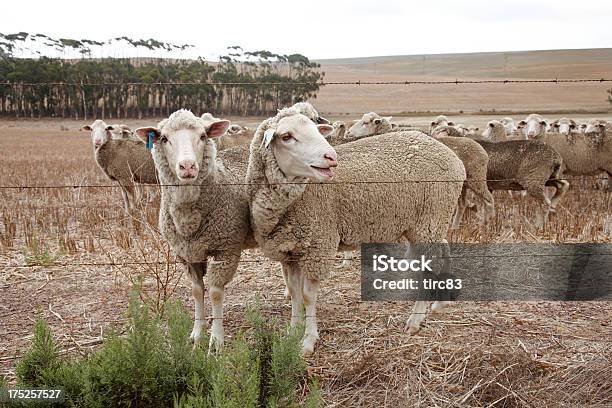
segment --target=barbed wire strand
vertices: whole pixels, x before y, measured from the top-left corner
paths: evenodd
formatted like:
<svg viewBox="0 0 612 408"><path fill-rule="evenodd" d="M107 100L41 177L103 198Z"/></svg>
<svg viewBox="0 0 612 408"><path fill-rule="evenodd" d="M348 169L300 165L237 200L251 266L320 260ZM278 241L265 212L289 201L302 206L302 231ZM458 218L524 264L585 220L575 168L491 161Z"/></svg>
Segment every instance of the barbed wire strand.
<svg viewBox="0 0 612 408"><path fill-rule="evenodd" d="M14 264L6 263L0 264L0 267L7 268L63 267L74 266L105 266L154 265L170 265L187 264L187 262L178 260L165 260L161 261L131 261L87 262L50 262L42 264ZM572 253L567 254L545 253L521 254L506 254L500 255L492 254L463 256L461 255L452 255L442 258L447 259L478 259L501 258L540 257L548 258L575 257L583 256L587 257L612 257L612 252ZM314 258L310 257L288 257L283 262L316 261L352 261L359 262L363 259L360 257L347 258L343 257L335 257L331 258L319 257ZM236 263L253 263L278 262L275 260L267 259L241 259ZM214 260L210 264L221 263L227 263L227 261ZM603 245L612 246L612 244L600 244ZM217 250L225 250L221 248Z"/></svg>
<svg viewBox="0 0 612 408"><path fill-rule="evenodd" d="M326 183L322 182L265 182L261 183L241 182L216 182L215 185L228 186L256 186L279 185L314 185L329 186L341 184L359 185L378 184L433 183L451 183L464 182L464 180L456 179L443 180L437 179L424 179L420 180L396 180L346 181L330 182ZM93 188L123 188L118 184L107 184L93 185L75 184L73 185L4 185L0 186L0 190L37 189L70 189ZM585 179L592 180L608 180L608 178L600 176L574 176L570 177L561 177L557 179L548 179L544 181L561 180L572 181L576 180L580 181ZM183 187L188 185L180 184L146 184L134 183L140 187L152 188L165 187ZM471 178L466 181L477 182L514 182L518 178L490 179L479 179ZM521 179L521 181L542 181L542 178L528 178L526 179Z"/></svg>
<svg viewBox="0 0 612 408"><path fill-rule="evenodd" d="M473 84L507 84L540 83L558 84L567 83L599 83L612 82L612 78L578 78L574 79L556 78L550 79L504 79L470 80L461 79L449 80L408 80L386 81L369 81L365 80L349 81L292 82L221 82L199 81L189 81L181 82L177 81L157 82L98 82L94 83L64 82L16 82L6 81L0 82L0 85L7 86L26 86L30 87L45 86L103 86L220 86L281 86L285 87L300 86L356 85L354 86L367 85L450 85Z"/></svg>

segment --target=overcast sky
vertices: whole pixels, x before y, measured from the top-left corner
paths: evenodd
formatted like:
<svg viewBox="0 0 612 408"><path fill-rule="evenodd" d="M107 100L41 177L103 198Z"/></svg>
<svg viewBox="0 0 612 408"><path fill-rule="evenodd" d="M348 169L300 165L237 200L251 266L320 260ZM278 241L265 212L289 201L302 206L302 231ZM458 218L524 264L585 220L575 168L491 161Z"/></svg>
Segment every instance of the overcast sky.
<svg viewBox="0 0 612 408"><path fill-rule="evenodd" d="M102 40L125 35L132 38L151 38L174 43L188 43L196 45L195 54L213 59L224 53L227 46L239 45L248 50L266 49L278 53L301 53L313 59L328 58L491 51L612 47L612 0L557 1L553 0L436 0L415 1L395 0L321 0L281 1L247 0L180 1L162 0L134 1L130 0L76 1L71 0L37 1L2 0L2 33L23 31L67 38Z"/></svg>

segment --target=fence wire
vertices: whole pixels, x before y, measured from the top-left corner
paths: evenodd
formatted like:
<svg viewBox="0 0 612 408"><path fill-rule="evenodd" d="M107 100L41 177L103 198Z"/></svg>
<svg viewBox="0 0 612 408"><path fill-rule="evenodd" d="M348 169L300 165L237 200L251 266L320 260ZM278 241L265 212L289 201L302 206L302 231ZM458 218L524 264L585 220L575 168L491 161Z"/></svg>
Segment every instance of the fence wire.
<svg viewBox="0 0 612 408"><path fill-rule="evenodd" d="M550 79L510 79L468 80L463 79L447 80L409 80L387 81L369 81L365 80L349 81L292 82L212 82L208 81L162 82L99 82L95 83L61 82L31 82L27 83L6 81L0 83L0 85L9 86L25 86L29 87L50 86L102 87L109 86L281 86L285 87L298 86L360 85L451 85L474 84L513 84L536 83L561 84L566 83L603 83L612 82L612 78L579 78L575 79L557 78Z"/></svg>
<svg viewBox="0 0 612 408"><path fill-rule="evenodd" d="M474 182L514 182L518 178L490 179L477 179L471 178L466 180L454 179L443 180L437 179L407 180L383 180L361 181L350 181L352 180L333 182L275 182L254 183L244 182L228 182L214 183L215 185L228 186L256 186L279 185L311 185L330 186L340 184L361 185L376 184L437 183L455 183L467 181ZM108 184L97 185L76 184L72 185L8 185L0 186L0 190L17 190L40 189L75 189L98 188L123 188L118 184ZM608 178L600 176L574 176L570 177L561 177L557 179L569 181L577 180L579 181L587 179L596 181L601 180L608 180ZM180 184L145 184L135 183L140 187L152 188L165 187L183 187L192 185ZM522 178L521 181L534 181L541 182L542 178ZM556 179L549 179L545 181L551 181Z"/></svg>

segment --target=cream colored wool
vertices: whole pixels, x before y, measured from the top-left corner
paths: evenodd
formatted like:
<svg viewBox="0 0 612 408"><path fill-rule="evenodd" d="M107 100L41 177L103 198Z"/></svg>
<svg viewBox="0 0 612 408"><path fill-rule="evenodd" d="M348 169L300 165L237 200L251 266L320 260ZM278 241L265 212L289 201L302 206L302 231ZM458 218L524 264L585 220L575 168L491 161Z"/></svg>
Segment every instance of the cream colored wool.
<svg viewBox="0 0 612 408"><path fill-rule="evenodd" d="M196 185L176 187L179 181L169 167L167 159L162 149L155 145L152 152L162 187L162 194L159 221L160 231L180 258L189 263L205 263L208 257L213 257L215 262L210 263L208 271L208 279L211 285L222 287L231 280L236 270L242 249L254 247L256 243L250 238L249 211L245 188L243 184L248 160L248 148L244 146L224 150L218 153L214 142L207 138L205 152L201 162ZM180 110L174 113L168 119L161 121L157 128L162 132L166 128L177 130L186 128L204 131L204 122L187 111Z"/></svg>
<svg viewBox="0 0 612 408"><path fill-rule="evenodd" d="M334 181L328 184L282 184L288 182L279 168L271 148L261 147L264 132L283 116L294 113L282 110L277 117L266 120L258 128L252 142L247 177L251 219L255 237L266 256L284 263L296 261L305 277L316 279L322 279L331 271L336 251L357 248L361 243L376 242L444 242L465 177L464 165L449 148L419 132L399 132L367 138L339 146L337 150L339 161ZM432 182L432 180L453 180L447 183ZM377 181L396 181L399 183L374 183ZM352 181L372 183L351 184ZM405 180L422 181L414 184Z"/></svg>

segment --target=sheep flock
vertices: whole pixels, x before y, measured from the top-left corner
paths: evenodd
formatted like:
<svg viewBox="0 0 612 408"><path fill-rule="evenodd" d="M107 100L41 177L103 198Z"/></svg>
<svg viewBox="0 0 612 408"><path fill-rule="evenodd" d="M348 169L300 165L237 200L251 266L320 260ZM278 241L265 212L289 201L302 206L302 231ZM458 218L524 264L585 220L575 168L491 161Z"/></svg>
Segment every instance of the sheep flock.
<svg viewBox="0 0 612 408"><path fill-rule="evenodd" d="M537 208L534 228L545 228L577 176L595 176L594 188L609 189L607 181L612 175L612 123L596 119L583 123L565 117L551 121L536 113L516 121L508 116L477 126L465 126L440 114L425 128L392 122L394 118L368 112L354 122L329 122L309 103L302 102L281 109L253 130L206 112L199 117L188 110L178 110L158 123L132 130L124 125L108 125L100 119L81 128L91 132L94 161L110 180L120 185L126 211L131 211L135 199L134 188L140 184L156 184L161 192L159 230L178 258L188 266L196 312L191 338L196 343L200 341L206 322L205 292L212 305L211 350L224 345L223 305L225 287L234 278L243 249L259 248L266 257L281 264L291 307L291 325L305 324L302 353L311 354L319 337L316 308L321 283L340 266L335 263L337 252L344 252L345 264L362 243L447 243L447 233L463 224L465 211L473 208L483 229L495 214L493 191L525 192ZM406 322L410 334L418 332L425 319L430 302L418 301ZM435 313L450 302L435 301L430 310ZM205 291L204 275L209 287Z"/></svg>

